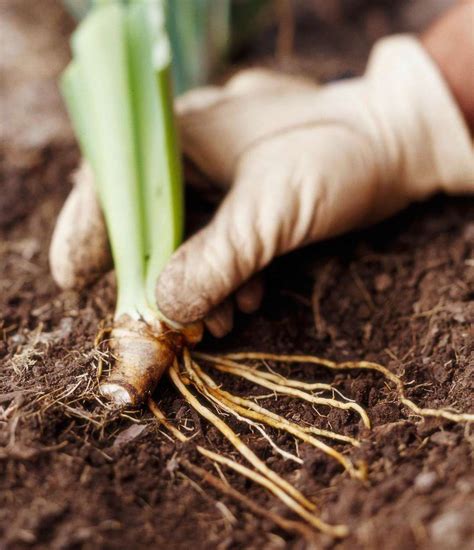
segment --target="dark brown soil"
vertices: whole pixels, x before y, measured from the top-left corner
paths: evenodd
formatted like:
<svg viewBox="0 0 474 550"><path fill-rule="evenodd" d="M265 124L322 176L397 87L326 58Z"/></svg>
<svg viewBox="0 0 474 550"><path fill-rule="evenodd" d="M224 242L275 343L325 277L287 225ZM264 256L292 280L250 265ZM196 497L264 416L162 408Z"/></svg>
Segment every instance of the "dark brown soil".
<svg viewBox="0 0 474 550"><path fill-rule="evenodd" d="M302 443L298 448L305 465L300 467L279 459L259 435L238 427L243 438L272 467L319 503L326 521L347 523L351 529L350 537L338 543L316 533L314 543L288 534L208 486L179 463L183 457L213 472L213 466L195 454L192 447L172 442L147 412L117 413L103 406L94 394L99 356L93 345L99 326L113 312L114 290L110 274L82 293L58 291L48 272L47 251L54 220L69 189L68 175L79 159L73 142L64 141L36 149L35 154L5 155L0 214L0 549L45 548L49 549L144 548L183 549L232 548L259 549L296 548L464 550L472 547L474 507L473 428L414 417L399 404L395 392L376 374L355 372L334 376L322 369L294 366L292 376L308 380L333 381L339 389L365 406L375 427L365 431L356 416L321 410L322 416L304 402L268 399L267 406L296 421L309 422L362 438L361 450L342 448L354 459L369 463L369 482L365 485L352 480L325 456ZM312 247L277 261L268 271L266 300L259 314L239 317L233 334L220 342L207 338L200 348L212 351L251 350L312 353L339 360L363 358L380 362L405 378L409 397L427 407L451 406L473 412L474 379L474 200L437 197L371 230ZM161 382L155 397L171 419L197 433L195 441L236 456L221 436L186 405L166 379ZM262 506L290 517L288 511L259 488L225 470L226 480ZM209 206L190 196L192 226L208 214ZM234 393L257 393L254 387L220 376ZM292 439L274 432L278 445L295 452ZM338 56L333 76L343 64ZM306 66L308 55L295 58Z"/></svg>

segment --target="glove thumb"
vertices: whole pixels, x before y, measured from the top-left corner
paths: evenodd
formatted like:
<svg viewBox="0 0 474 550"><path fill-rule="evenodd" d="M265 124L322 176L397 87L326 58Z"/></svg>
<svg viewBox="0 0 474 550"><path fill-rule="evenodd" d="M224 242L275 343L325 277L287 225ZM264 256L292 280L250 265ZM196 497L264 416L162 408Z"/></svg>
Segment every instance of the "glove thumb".
<svg viewBox="0 0 474 550"><path fill-rule="evenodd" d="M95 192L92 172L88 164L84 163L74 175L75 185L67 199L59 216L54 230L49 253L49 260L53 279L62 289L80 289L94 281L98 276L112 268L112 259L105 224L100 206Z"/></svg>

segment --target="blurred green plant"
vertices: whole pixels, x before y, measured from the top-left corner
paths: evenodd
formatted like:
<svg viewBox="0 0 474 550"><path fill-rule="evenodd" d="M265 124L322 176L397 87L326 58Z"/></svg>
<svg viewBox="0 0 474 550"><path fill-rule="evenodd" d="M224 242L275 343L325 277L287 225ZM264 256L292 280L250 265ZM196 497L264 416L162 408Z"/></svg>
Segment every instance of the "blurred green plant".
<svg viewBox="0 0 474 550"><path fill-rule="evenodd" d="M257 15L270 0L167 0L167 27L173 54L173 63L172 68L175 93L179 94L189 89L206 83L224 62L232 44L239 45L250 36L258 21ZM63 0L69 12L78 20L83 19L93 5L111 0ZM122 4L130 4L136 0L112 0Z"/></svg>
<svg viewBox="0 0 474 550"><path fill-rule="evenodd" d="M175 92L180 93L196 86L205 84L224 59L230 44L230 0L170 0L167 5L167 28L173 52L173 73Z"/></svg>

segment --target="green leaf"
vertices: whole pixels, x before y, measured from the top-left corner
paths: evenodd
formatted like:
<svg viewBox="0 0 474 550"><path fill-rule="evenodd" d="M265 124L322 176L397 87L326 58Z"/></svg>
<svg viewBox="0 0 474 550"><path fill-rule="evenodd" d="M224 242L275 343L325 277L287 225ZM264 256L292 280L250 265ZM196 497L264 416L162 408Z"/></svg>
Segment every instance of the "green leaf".
<svg viewBox="0 0 474 550"><path fill-rule="evenodd" d="M154 289L157 277L174 250L181 242L184 213L183 207L181 167L174 123L172 96L170 86L170 49L164 26L164 15L163 6L156 2L135 2L128 7L128 40L133 102L135 118L136 146L142 193L143 215L146 222L145 240L146 246L146 265L147 297L150 304L154 304Z"/></svg>
<svg viewBox="0 0 474 550"><path fill-rule="evenodd" d="M118 290L117 316L124 312L138 316L143 315L147 308L144 293L145 265L144 261L143 222L139 176L135 148L135 134L128 60L126 8L118 3L112 3L95 8L74 33L72 43L75 63L82 86L83 97L79 99L86 107L71 107L71 111L76 110L89 119L87 133L94 132L91 141L93 147L92 158L87 144L84 150L92 162L98 192L107 225L116 271Z"/></svg>

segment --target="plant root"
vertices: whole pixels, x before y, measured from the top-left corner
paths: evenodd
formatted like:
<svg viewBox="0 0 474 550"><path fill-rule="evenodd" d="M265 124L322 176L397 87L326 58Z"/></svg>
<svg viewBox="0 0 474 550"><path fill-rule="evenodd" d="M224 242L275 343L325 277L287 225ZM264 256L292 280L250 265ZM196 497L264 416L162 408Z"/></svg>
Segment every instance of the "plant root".
<svg viewBox="0 0 474 550"><path fill-rule="evenodd" d="M406 407L416 414L422 417L430 417L441 418L455 423L474 422L474 414L468 413L460 413L444 408L436 409L419 407L411 400L406 397L404 385L400 377L394 374L385 367L375 363L364 361L357 362L346 362L338 364L338 368L343 369L365 369L380 372L384 377L392 382L396 388L400 402Z"/></svg>
<svg viewBox="0 0 474 550"><path fill-rule="evenodd" d="M362 466L359 470L353 465L351 461L339 452L310 435L304 429L280 416L260 406L249 400L235 396L223 390L220 390L213 380L207 375L203 373L202 369L193 361L191 375L195 383L198 390L209 399L228 412L241 415L258 421L267 424L273 428L285 431L320 450L337 461L347 470L351 477L365 481L366 479L366 469ZM327 437L337 438L338 434L330 432L324 432Z"/></svg>
<svg viewBox="0 0 474 550"><path fill-rule="evenodd" d="M383 366L376 363L365 361L347 361L339 363L330 360L308 355L285 355L254 352L245 352L241 353L228 354L223 358L234 361L245 360L270 361L289 363L310 363L334 370L366 370L379 372L388 380L394 384L398 394L399 401L414 413L422 417L429 417L442 418L457 423L470 422L474 422L474 414L468 413L460 413L444 408L436 409L419 407L411 400L406 397L404 385L402 379Z"/></svg>
<svg viewBox="0 0 474 550"><path fill-rule="evenodd" d="M247 365L242 365L226 358L216 357L200 354L195 354L196 357L207 360L212 363L215 368L220 371L238 375L244 378L279 394L285 394L305 400L314 404L328 406L345 410L352 410L358 413L366 427L371 428L370 421L366 412L359 404L349 401L343 402L330 398L317 397L296 387L298 381L292 380L284 380L279 383L272 382L267 373L253 369ZM325 389L334 390L331 386Z"/></svg>
<svg viewBox="0 0 474 550"><path fill-rule="evenodd" d="M170 377L178 390L199 414L205 418L218 429L243 457L247 459L252 466L275 485L282 490L301 506L313 512L316 508L315 504L310 501L305 497L294 487L278 475L265 464L241 439L231 428L209 409L201 404L199 400L188 390L182 376L179 371L179 367L177 361L175 360L170 370ZM185 349L185 358L188 353Z"/></svg>
<svg viewBox="0 0 474 550"><path fill-rule="evenodd" d="M173 341L169 334L151 335L158 342L166 341L169 347L166 365L160 372L169 368L169 375L174 385L193 409L215 426L251 466L246 466L199 445L194 446L196 450L215 464L224 466L265 488L305 522L289 520L262 508L233 488L205 470L186 461L180 461L184 467L218 490L245 505L255 513L270 519L284 530L299 533L309 540L313 538L311 527L335 538L345 537L349 529L343 525L330 525L316 515L317 506L292 485L267 466L220 417L199 400L192 390L207 400L219 413L223 412L259 431L275 451L285 459L301 463L301 459L293 454L278 447L266 430L265 426L285 432L321 451L341 464L352 478L362 481L367 480L367 466L363 463L356 465L342 453L318 438L324 438L358 447L360 443L356 438L312 426L301 426L258 404L258 396L252 399L235 395L223 389L195 360L202 361L215 370L245 379L278 395L285 395L319 405L357 412L365 427L370 428L370 421L366 412L361 406L345 397L333 386L323 383L311 383L285 377L275 372L263 370L256 365L244 363L249 361L291 363L309 363L337 371L359 369L378 372L394 385L400 402L412 412L422 417L431 416L457 422L474 422L474 414L459 413L454 410L422 408L406 397L402 379L383 366L366 361L348 361L340 363L308 355L284 355L265 353L237 353L220 356L198 353L191 354L182 339L176 344L168 344ZM192 440L170 423L154 401L148 397L148 406L159 422L179 441L184 443ZM177 357L181 350L183 359L181 372ZM331 392L332 397L320 396L324 392ZM116 327L112 332L112 339L117 336ZM121 355L122 363L129 358ZM334 394L339 395L343 400L335 399ZM131 339L134 335L124 334Z"/></svg>
<svg viewBox="0 0 474 550"><path fill-rule="evenodd" d="M314 515L314 505L310 502L312 510L310 511L296 500L271 479L232 460L196 444L196 450L201 454L212 461L225 466L235 471L244 477L264 487L309 524L318 530L335 538L347 537L348 529L345 525L330 525ZM251 501L250 509L269 518L282 528L289 531L297 531L307 538L313 538L305 524L285 519L272 512L266 511ZM163 424L180 442L190 441L188 437L183 434L167 420L165 416L154 401L150 398L148 402L150 409L159 422ZM238 494L236 498L245 504L249 499L234 489L226 486L216 478L214 478L218 483L218 488L225 487L225 492L232 496ZM170 372L171 377L173 372L179 372L176 362ZM278 478L276 474L265 467L269 471ZM209 476L213 474L206 472Z"/></svg>
<svg viewBox="0 0 474 550"><path fill-rule="evenodd" d="M306 524L299 521L290 520L260 506L237 490L224 482L203 468L197 466L186 460L180 460L180 463L189 471L200 477L204 481L223 494L232 498L241 504L256 515L259 515L271 521L283 530L291 533L295 533L302 536L309 542L314 539L314 533Z"/></svg>

